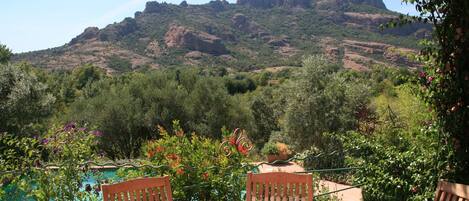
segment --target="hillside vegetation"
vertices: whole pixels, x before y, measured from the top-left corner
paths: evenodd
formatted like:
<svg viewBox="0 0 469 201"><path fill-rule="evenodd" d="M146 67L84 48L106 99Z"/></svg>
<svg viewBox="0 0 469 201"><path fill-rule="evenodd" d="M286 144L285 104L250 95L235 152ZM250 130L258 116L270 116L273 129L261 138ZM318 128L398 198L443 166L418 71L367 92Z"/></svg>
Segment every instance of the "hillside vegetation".
<svg viewBox="0 0 469 201"><path fill-rule="evenodd" d="M378 26L398 17L398 14L388 11L380 0L358 1L343 1L323 0L282 2L249 0L231 4L224 1L213 1L203 5L189 5L184 2L179 5L154 2L148 2L144 11L135 13L133 18L126 18L122 22L111 24L102 29L91 27L65 45L50 49L14 55L14 61L26 60L36 66L51 69L71 69L86 64L92 64L105 69L110 72L123 72L131 70L180 66L229 67L230 69L246 71L275 66L298 66L303 55L324 54L349 68L366 71L372 64L385 63L401 66L417 66L396 52L412 52L412 48L416 48L416 38L426 37L430 31L427 25L408 25L404 27L380 30Z"/></svg>

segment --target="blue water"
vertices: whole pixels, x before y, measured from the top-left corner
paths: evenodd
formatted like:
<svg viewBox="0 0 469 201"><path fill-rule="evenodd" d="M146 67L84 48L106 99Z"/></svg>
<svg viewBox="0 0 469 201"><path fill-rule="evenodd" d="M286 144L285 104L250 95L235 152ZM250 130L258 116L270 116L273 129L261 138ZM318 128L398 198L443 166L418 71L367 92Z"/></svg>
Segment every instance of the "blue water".
<svg viewBox="0 0 469 201"><path fill-rule="evenodd" d="M107 183L111 182L112 183L121 180L121 178L117 176L117 169L103 169L96 172L89 172L83 180L81 189L80 190L84 192L87 185L89 185L92 189L93 194L95 189L99 182L97 181L108 181ZM25 193L23 193L18 195L14 195L10 193L15 192L16 186L12 186L10 185L2 188L6 190L7 194L9 193L12 195L8 197L7 198L8 201L34 201L33 199L29 198L30 199L25 198ZM102 200L102 194L100 190L98 195L97 193L98 200ZM241 192L242 196L243 198L246 192L244 190L243 192ZM254 172L258 172L257 166L253 171Z"/></svg>
<svg viewBox="0 0 469 201"><path fill-rule="evenodd" d="M89 185L92 189L93 194L94 190L97 186L99 180L104 181L119 181L121 178L118 177L116 173L117 173L117 169L103 169L101 170L87 173L85 178L84 178L82 182L82 187L79 189L84 192L87 185ZM24 193L15 194L17 187L15 186L9 185L5 187L3 187L3 190L5 190L7 194L6 200L11 201L34 201L34 199L30 198L29 199L25 197L25 193L23 192ZM99 190L98 198L101 200L102 196L102 194Z"/></svg>

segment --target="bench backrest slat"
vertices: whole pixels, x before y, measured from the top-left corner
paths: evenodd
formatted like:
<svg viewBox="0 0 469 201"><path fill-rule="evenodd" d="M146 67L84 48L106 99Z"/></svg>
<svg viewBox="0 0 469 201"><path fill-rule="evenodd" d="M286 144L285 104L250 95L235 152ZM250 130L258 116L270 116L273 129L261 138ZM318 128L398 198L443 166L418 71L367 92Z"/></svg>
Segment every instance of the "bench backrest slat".
<svg viewBox="0 0 469 201"><path fill-rule="evenodd" d="M439 181L438 186L436 190L435 197L434 201L447 201L445 200L451 201L455 200L456 201L469 201L469 185L465 185L456 183L452 183L444 181Z"/></svg>
<svg viewBox="0 0 469 201"><path fill-rule="evenodd" d="M135 201L133 200L142 201L172 201L172 193L169 178L170 177L166 176L161 178L143 178L131 180L116 184L108 185L102 185L103 197L104 201L115 201L116 199L119 201Z"/></svg>
<svg viewBox="0 0 469 201"><path fill-rule="evenodd" d="M313 193L312 174L299 174L280 172L272 172L268 173L255 174L249 173L248 172L247 185L246 201L259 201L286 200L313 201Z"/></svg>

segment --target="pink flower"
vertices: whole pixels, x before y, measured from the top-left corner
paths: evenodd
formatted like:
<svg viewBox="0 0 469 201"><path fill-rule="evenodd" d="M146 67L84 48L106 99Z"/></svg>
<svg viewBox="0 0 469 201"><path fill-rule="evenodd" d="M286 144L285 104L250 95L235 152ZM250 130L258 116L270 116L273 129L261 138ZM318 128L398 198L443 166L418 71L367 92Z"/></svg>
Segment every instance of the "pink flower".
<svg viewBox="0 0 469 201"><path fill-rule="evenodd" d="M420 71L419 73L419 77L423 78L426 77L426 73L424 71Z"/></svg>
<svg viewBox="0 0 469 201"><path fill-rule="evenodd" d="M427 79L427 83L429 84L433 81L434 77L433 76L429 76Z"/></svg>
<svg viewBox="0 0 469 201"><path fill-rule="evenodd" d="M103 136L103 132L102 132L98 130L93 130L95 131L90 132L97 137L99 137Z"/></svg>

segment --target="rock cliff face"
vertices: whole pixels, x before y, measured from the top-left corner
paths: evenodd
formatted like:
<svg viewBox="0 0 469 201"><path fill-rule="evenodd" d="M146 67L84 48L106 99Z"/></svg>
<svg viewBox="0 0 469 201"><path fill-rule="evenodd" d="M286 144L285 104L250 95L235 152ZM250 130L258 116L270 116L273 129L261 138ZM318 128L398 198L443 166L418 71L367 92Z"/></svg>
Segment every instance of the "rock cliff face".
<svg viewBox="0 0 469 201"><path fill-rule="evenodd" d="M386 9L386 7L383 1L384 0L350 0L351 3L359 4L363 4L375 7L382 9Z"/></svg>
<svg viewBox="0 0 469 201"><path fill-rule="evenodd" d="M99 35L99 39L103 41L113 41L118 40L123 37L128 35L138 30L138 26L136 20L132 18L126 18L120 23L108 25L104 30L100 31Z"/></svg>
<svg viewBox="0 0 469 201"><path fill-rule="evenodd" d="M99 28L95 27L89 27L85 29L83 33L74 38L70 41L70 45L77 44L75 43L83 42L90 39L97 38L99 33Z"/></svg>
<svg viewBox="0 0 469 201"><path fill-rule="evenodd" d="M190 50L203 52L215 55L220 55L228 53L228 51L222 43L221 39L213 35L203 32L194 31L182 26L172 25L166 33L164 38L167 47L172 48L176 47L177 48L186 48Z"/></svg>
<svg viewBox="0 0 469 201"><path fill-rule="evenodd" d="M326 9L339 10L344 7L350 4L360 4L367 5L382 9L387 9L383 1L384 0L237 0L237 4L242 5L246 5L258 8L286 7L290 8L295 7L308 8L312 7L312 4L316 5L320 9Z"/></svg>
<svg viewBox="0 0 469 201"><path fill-rule="evenodd" d="M311 0L237 0L237 4L240 5L245 5L257 8L263 8L282 7L286 7L290 8L297 7L306 8L310 8L311 6Z"/></svg>
<svg viewBox="0 0 469 201"><path fill-rule="evenodd" d="M147 1L144 11L144 13L159 13L164 11L168 8L168 4L166 3L159 3L156 1L149 1L148 3Z"/></svg>

